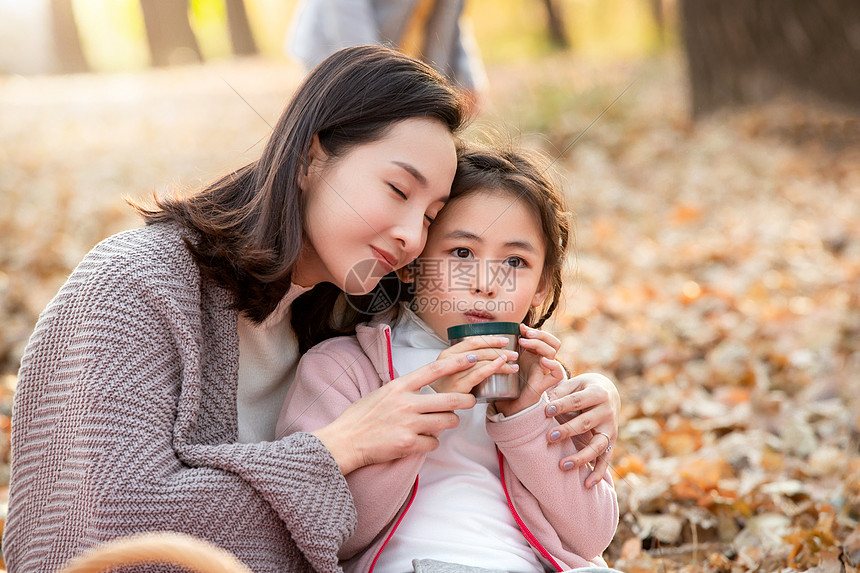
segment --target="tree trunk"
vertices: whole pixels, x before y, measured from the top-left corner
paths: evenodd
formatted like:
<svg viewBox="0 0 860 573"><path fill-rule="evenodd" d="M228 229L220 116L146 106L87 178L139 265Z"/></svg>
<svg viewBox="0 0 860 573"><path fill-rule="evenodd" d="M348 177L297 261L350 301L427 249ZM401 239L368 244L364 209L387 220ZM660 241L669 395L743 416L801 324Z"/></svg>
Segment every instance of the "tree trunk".
<svg viewBox="0 0 860 573"><path fill-rule="evenodd" d="M860 77L857 66L860 55L860 3L854 0L681 0L683 33L688 61L693 115L699 116L721 107L764 101L787 88L815 94L851 106L860 106Z"/></svg>
<svg viewBox="0 0 860 573"><path fill-rule="evenodd" d="M152 65L158 67L186 63L202 61L200 50L188 19L188 2L177 0L139 0L143 12Z"/></svg>
<svg viewBox="0 0 860 573"><path fill-rule="evenodd" d="M55 55L59 72L65 73L88 72L89 68L82 49L72 6L71 0L51 0L50 4Z"/></svg>
<svg viewBox="0 0 860 573"><path fill-rule="evenodd" d="M650 0L651 10L654 20L660 46L665 46L665 7L663 4L663 0Z"/></svg>
<svg viewBox="0 0 860 573"><path fill-rule="evenodd" d="M257 47L249 23L245 7L244 0L225 0L227 9L228 22L234 55L252 55L257 53Z"/></svg>
<svg viewBox="0 0 860 573"><path fill-rule="evenodd" d="M564 18L560 7L552 0L543 0L547 16L548 29L551 42L556 48L569 49L569 42L566 35L565 30Z"/></svg>

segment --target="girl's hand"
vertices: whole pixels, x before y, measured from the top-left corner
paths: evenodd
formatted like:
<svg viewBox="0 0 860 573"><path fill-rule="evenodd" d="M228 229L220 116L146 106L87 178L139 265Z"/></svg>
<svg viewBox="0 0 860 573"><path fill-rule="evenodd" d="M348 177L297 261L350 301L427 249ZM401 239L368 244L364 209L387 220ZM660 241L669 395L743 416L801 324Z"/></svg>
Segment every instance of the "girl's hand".
<svg viewBox="0 0 860 573"><path fill-rule="evenodd" d="M461 353L434 362L392 381L350 405L339 417L329 424L313 432L330 451L345 475L360 467L431 451L438 447L438 437L444 430L456 427L460 421L454 410L472 408L476 403L475 397L467 393L419 394L420 388L441 378L473 368L476 361L470 358L468 353Z"/></svg>
<svg viewBox="0 0 860 573"><path fill-rule="evenodd" d="M560 382L564 377L563 367L554 359L562 343L558 338L547 332L531 328L521 323L520 347L523 351L519 359L521 379L525 381L520 396L512 400L498 400L494 403L497 411L507 416L511 416L538 402L542 393Z"/></svg>
<svg viewBox="0 0 860 573"><path fill-rule="evenodd" d="M590 488L602 478L608 468L612 456L611 449L617 438L620 407L620 397L614 384L602 374L588 373L565 380L548 392L550 403L546 409L546 416L562 417L565 422L549 431L547 438L552 442L582 435L587 444L578 453L560 460L561 469L569 470L595 461L594 468L586 480L586 487Z"/></svg>
<svg viewBox="0 0 860 573"><path fill-rule="evenodd" d="M472 355L474 362L472 368L442 377L429 385L436 391L440 393L453 392L467 393L471 391L473 387L492 374L497 373L505 374L517 372L520 367L515 362L519 355L516 351L507 350L503 348L508 342L508 338L489 335L485 336L472 336L446 349L440 353L438 360L459 356L465 356Z"/></svg>

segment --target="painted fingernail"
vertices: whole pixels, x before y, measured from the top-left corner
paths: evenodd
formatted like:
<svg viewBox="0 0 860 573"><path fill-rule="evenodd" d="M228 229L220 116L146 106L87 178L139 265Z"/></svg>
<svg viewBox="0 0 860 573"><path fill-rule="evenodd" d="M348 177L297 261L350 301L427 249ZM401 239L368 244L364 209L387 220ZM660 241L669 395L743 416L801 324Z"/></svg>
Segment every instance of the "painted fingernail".
<svg viewBox="0 0 860 573"><path fill-rule="evenodd" d="M468 362L473 363L477 362L478 358L477 355L473 354L468 354L467 357L466 356Z"/></svg>
<svg viewBox="0 0 860 573"><path fill-rule="evenodd" d="M557 430L555 430L550 433L550 441L554 441L558 440L561 436L561 432Z"/></svg>
<svg viewBox="0 0 860 573"><path fill-rule="evenodd" d="M565 470L569 470L573 469L574 465L575 464L571 461L568 461L563 464L563 469Z"/></svg>
<svg viewBox="0 0 860 573"><path fill-rule="evenodd" d="M514 372L518 371L519 369L519 365L517 364L510 364L511 367Z"/></svg>
<svg viewBox="0 0 860 573"><path fill-rule="evenodd" d="M527 335L531 337L532 337L537 335L537 331L533 329L530 329L527 331Z"/></svg>
<svg viewBox="0 0 860 573"><path fill-rule="evenodd" d="M546 407L546 412L547 416L552 416L556 415L557 411L557 407L554 405L550 405Z"/></svg>

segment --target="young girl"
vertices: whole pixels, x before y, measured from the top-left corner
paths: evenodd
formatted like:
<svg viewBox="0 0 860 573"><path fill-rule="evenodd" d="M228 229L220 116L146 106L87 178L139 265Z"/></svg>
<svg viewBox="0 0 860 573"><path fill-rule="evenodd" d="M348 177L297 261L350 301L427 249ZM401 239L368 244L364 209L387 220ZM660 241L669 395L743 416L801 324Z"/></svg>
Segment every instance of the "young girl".
<svg viewBox="0 0 860 573"><path fill-rule="evenodd" d="M546 166L515 152L469 151L461 154L451 197L430 230L427 244L418 261L400 273L401 278L414 283L412 303L400 305L399 316L384 316L358 328L356 337L333 338L311 349L300 361L296 378L278 424L279 435L298 430L311 431L340 415L351 403L399 375L467 351L476 364L470 369L439 378L422 392L466 392L491 372L502 371L506 362L517 359L517 353L500 349L506 340L475 336L448 348L446 329L457 324L491 321L521 322L520 376L524 383L520 398L459 411L460 425L441 434L437 450L359 469L347 477L358 511L358 528L339 553L346 571L413 572L413 560L432 560L504 571L541 571L605 565L600 556L613 537L618 519L618 503L608 471L588 488L588 467L562 472L546 471L546 464L577 451L572 439L542 439L556 424L544 414L546 391L564 379L563 367L554 359L561 342L551 335L536 329L552 314L562 293L561 267L568 242L569 228L560 194L545 175ZM380 416L398 415L380 410Z"/></svg>

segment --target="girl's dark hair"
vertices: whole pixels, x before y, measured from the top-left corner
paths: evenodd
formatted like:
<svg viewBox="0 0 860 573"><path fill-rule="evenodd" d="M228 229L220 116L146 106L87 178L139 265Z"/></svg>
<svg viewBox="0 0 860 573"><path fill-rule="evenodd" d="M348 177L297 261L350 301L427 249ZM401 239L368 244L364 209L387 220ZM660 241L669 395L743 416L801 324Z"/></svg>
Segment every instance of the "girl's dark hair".
<svg viewBox="0 0 860 573"><path fill-rule="evenodd" d="M321 62L308 75L280 117L259 159L213 182L194 194L155 198L153 208L134 205L148 224L173 220L192 233L186 243L203 275L218 282L233 294L235 308L259 323L274 310L290 286L293 267L302 248L303 221L298 180L315 134L329 157L341 157L357 145L380 140L394 123L411 118L437 119L455 134L465 122L464 99L439 73L424 63L382 46L362 46L342 49ZM298 299L292 306L292 323L302 349L341 331L333 314L334 304L341 292L334 284L322 283Z"/></svg>
<svg viewBox="0 0 860 573"><path fill-rule="evenodd" d="M532 308L524 322L529 326L538 328L551 316L561 299L563 282L562 278L564 262L571 237L571 227L562 192L552 179L549 171L551 163L539 153L507 148L472 147L461 151L458 155L458 166L446 210L460 199L474 192L488 191L508 193L513 201L525 201L539 218L545 242L546 252L543 268L543 280L548 281L549 291L547 297L536 314Z"/></svg>

